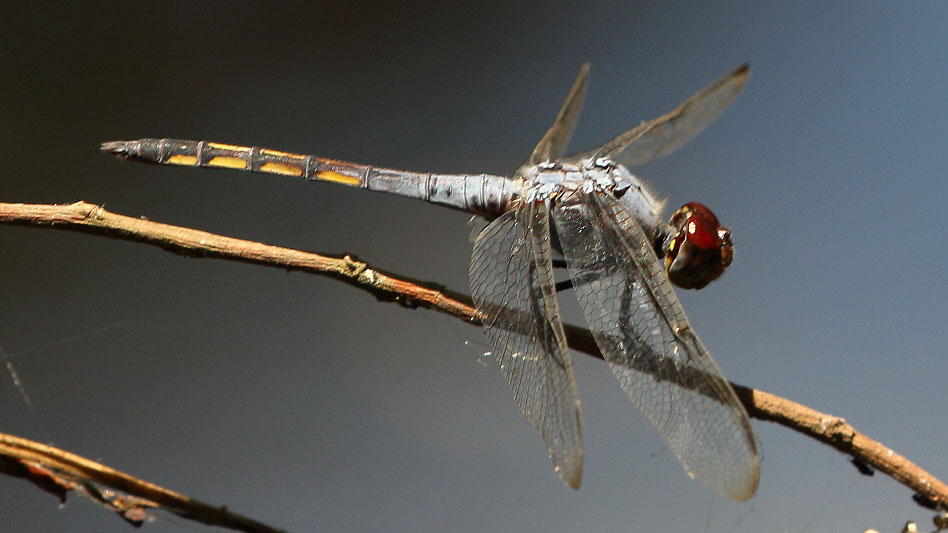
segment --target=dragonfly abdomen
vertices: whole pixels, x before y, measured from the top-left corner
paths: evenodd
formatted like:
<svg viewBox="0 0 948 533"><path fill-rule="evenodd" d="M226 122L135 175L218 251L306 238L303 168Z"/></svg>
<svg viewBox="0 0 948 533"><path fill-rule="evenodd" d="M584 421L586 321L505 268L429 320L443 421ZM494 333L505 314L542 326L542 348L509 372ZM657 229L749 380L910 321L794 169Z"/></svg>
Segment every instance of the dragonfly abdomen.
<svg viewBox="0 0 948 533"><path fill-rule="evenodd" d="M463 175L423 173L383 168L308 155L286 152L259 147L249 147L204 141L144 138L132 141L118 141L103 143L101 149L123 159L155 164L231 169L295 177L309 180L329 182L419 199L480 215L495 215L505 211L514 194L507 178L485 174Z"/></svg>

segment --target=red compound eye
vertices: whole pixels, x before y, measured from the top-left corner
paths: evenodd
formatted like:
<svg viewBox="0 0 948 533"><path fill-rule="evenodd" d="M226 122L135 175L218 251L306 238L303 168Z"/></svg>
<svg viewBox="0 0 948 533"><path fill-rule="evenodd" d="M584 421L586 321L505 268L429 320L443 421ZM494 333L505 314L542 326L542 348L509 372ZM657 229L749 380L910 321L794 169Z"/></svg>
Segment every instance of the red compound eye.
<svg viewBox="0 0 948 533"><path fill-rule="evenodd" d="M710 249L719 247L721 242L720 238L718 237L716 220L712 223L707 217L697 214L693 214L685 220L684 229L687 241L703 249Z"/></svg>
<svg viewBox="0 0 948 533"><path fill-rule="evenodd" d="M690 202L679 209L672 217L670 223L678 231L670 241L665 259L665 264L670 280L680 287L698 289L702 288L722 274L725 268L730 265L733 254L733 246L730 240L730 231L720 225L715 215L705 206L697 202Z"/></svg>

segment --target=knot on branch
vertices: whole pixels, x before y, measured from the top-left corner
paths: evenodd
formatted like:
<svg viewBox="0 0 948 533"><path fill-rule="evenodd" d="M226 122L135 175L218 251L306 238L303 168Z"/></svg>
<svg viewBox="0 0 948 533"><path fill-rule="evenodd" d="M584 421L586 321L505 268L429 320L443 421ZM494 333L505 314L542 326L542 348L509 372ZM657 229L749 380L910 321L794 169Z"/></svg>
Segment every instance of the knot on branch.
<svg viewBox="0 0 948 533"><path fill-rule="evenodd" d="M96 219L102 219L102 214L105 210L103 206L83 201L79 201L71 205L75 210L81 219L85 220Z"/></svg>
<svg viewBox="0 0 948 533"><path fill-rule="evenodd" d="M827 415L820 418L820 429L834 441L844 444L848 446L852 444L855 433L854 429L844 418L836 416Z"/></svg>
<svg viewBox="0 0 948 533"><path fill-rule="evenodd" d="M360 276L368 267L367 263L359 261L347 254L343 257L343 261L351 276L356 277Z"/></svg>

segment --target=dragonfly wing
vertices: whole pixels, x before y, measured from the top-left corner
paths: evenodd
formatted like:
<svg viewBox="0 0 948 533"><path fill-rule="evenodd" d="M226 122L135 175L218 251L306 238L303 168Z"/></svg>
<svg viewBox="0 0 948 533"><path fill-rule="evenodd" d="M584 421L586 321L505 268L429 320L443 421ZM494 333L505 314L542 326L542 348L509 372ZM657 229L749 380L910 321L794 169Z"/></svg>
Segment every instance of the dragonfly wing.
<svg viewBox="0 0 948 533"><path fill-rule="evenodd" d="M553 124L537 144L533 152L521 168L532 166L543 162L554 161L562 157L570 140L580 113L588 81L589 63L584 63L570 91Z"/></svg>
<svg viewBox="0 0 948 533"><path fill-rule="evenodd" d="M493 220L475 240L470 275L473 301L481 314L486 333L502 372L522 412L541 434L556 471L567 485L578 489L582 473L583 450L580 403L555 295L551 262L548 208L541 202L530 202Z"/></svg>
<svg viewBox="0 0 948 533"><path fill-rule="evenodd" d="M690 475L714 490L735 500L744 501L755 493L759 475L759 462L756 442L745 410L727 381L691 327L663 269L643 231L610 193L577 191L555 205L552 216L579 302L599 348L630 399L659 431Z"/></svg>
<svg viewBox="0 0 948 533"><path fill-rule="evenodd" d="M653 158L669 154L699 133L721 114L721 113L736 96L744 84L749 73L749 67L745 64L712 83L688 99L674 110L662 116L646 122L624 133L589 152L582 154L577 158L606 157L628 166L644 163Z"/></svg>
<svg viewBox="0 0 948 533"><path fill-rule="evenodd" d="M467 224L469 231L468 241L472 243L476 242L477 238L483 231L486 228L490 221L480 216L472 216L469 220Z"/></svg>

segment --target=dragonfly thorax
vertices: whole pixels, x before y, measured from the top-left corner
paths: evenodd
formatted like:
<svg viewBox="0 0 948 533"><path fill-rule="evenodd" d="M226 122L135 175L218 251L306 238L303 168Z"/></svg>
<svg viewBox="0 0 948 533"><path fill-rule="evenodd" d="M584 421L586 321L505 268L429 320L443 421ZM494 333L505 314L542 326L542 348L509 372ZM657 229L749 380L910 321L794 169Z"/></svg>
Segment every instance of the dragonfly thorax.
<svg viewBox="0 0 948 533"><path fill-rule="evenodd" d="M555 210L556 204L577 192L588 193L600 191L616 198L619 203L643 231L659 259L665 256L674 228L660 219L663 202L656 201L639 179L624 166L602 157L580 161L542 163L523 170L519 180L519 193L514 204L521 202L545 202ZM558 250L555 228L552 228L554 236L554 248Z"/></svg>
<svg viewBox="0 0 948 533"><path fill-rule="evenodd" d="M638 181L625 167L605 158L577 162L566 162L558 161L542 163L525 168L520 176L522 196L525 201L555 201L563 195L581 189L587 191L602 190L620 197L632 187L641 187Z"/></svg>

